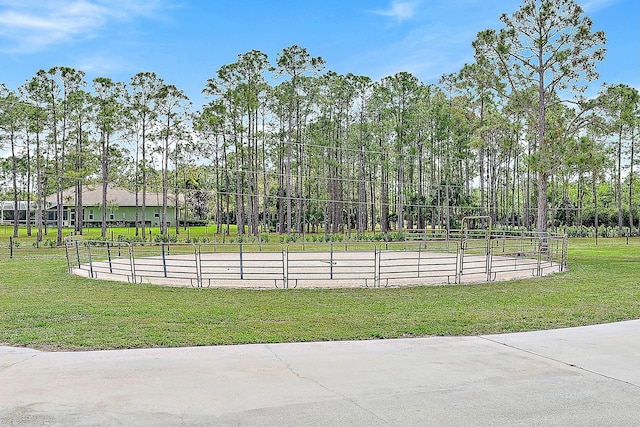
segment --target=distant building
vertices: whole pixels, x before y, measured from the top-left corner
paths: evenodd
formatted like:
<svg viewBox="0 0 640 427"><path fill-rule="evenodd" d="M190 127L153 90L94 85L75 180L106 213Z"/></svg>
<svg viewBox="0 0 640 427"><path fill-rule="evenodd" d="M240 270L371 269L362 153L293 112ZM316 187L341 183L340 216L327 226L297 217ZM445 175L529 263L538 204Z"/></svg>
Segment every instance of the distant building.
<svg viewBox="0 0 640 427"><path fill-rule="evenodd" d="M14 201L4 201L0 200L0 224L7 223L14 223ZM18 201L18 220L20 224L26 224L28 201ZM37 209L37 203L32 201L30 204L31 222L33 223L35 220L35 212Z"/></svg>
<svg viewBox="0 0 640 427"><path fill-rule="evenodd" d="M136 214L136 208L135 193L124 188L109 185L107 192L107 223L112 226L135 226ZM102 223L102 184L84 185L82 189L83 225L87 227L100 227ZM157 226L161 225L162 207L162 193L146 192L146 210L145 221L147 226ZM63 226L68 227L75 225L76 212L75 188L69 188L63 191ZM54 194L47 197L47 222L56 224L57 212L57 198ZM175 198L171 193L168 197L167 216L167 226L175 225ZM142 191L139 191L139 221L142 221ZM183 197L180 195L180 205L183 205Z"/></svg>

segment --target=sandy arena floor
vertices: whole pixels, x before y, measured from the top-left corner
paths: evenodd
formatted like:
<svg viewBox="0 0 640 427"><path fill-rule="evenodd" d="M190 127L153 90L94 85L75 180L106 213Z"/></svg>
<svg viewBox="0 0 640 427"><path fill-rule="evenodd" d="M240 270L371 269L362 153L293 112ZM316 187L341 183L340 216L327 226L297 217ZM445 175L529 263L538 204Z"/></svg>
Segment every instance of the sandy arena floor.
<svg viewBox="0 0 640 427"><path fill-rule="evenodd" d="M377 258L373 252L348 251L331 253L317 252L290 252L286 255L279 252L265 252L243 253L242 264L238 253L202 253L199 259L194 255L175 255L163 257L154 256L134 259L120 258L92 262L72 269L73 274L105 280L134 282L131 270L135 271L135 282L168 286L246 288L267 289L288 287L307 288L332 288L417 286L451 284L458 283L463 284L510 280L545 275L561 271L561 265L555 262L521 257L476 255L465 255L460 270L458 256L452 253L418 252L381 252Z"/></svg>

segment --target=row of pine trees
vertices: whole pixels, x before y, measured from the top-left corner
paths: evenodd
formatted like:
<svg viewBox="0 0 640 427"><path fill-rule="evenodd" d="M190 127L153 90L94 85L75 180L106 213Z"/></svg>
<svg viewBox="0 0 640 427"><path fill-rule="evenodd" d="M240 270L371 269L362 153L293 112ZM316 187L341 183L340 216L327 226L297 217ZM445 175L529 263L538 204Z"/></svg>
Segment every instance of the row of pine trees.
<svg viewBox="0 0 640 427"><path fill-rule="evenodd" d="M618 228L640 226L637 141L640 126L640 98L637 90L624 84L604 84L597 96L585 97L590 82L597 78L596 65L604 59L605 34L591 30L591 21L573 0L551 1L525 0L516 14L502 16L503 29L481 31L473 44L476 60L455 73L444 75L437 84L426 84L406 71L375 81L369 77L328 71L324 60L295 45L283 49L272 62L264 52L254 50L240 55L235 63L222 66L202 87L209 102L196 109L182 90L150 72L138 73L125 83L101 77L87 83L84 71L63 67L41 70L16 89L0 88L0 148L9 155L1 160L3 199L36 201L35 222L38 239L42 240L46 196L56 194L58 237L62 237L62 190L75 187L75 211L82 212L82 186L90 184L103 186L102 234L107 234L108 184L124 186L137 194L136 234L146 239L147 192L162 192L161 234L168 234L168 200L183 200L176 226L192 218L215 221L218 231L236 225L239 234L272 231L283 233L355 233L457 228L464 216L490 216L495 224L545 231L558 225L599 226L599 219ZM83 231L80 214L75 223L77 234Z"/></svg>

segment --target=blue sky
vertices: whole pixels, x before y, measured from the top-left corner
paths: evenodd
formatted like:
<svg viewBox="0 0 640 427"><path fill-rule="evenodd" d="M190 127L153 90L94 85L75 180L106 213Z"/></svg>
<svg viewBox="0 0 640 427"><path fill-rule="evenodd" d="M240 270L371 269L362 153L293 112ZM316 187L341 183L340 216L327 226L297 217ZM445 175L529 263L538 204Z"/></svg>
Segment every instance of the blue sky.
<svg viewBox="0 0 640 427"><path fill-rule="evenodd" d="M504 12L511 14L521 4L520 0L320 0L312 1L262 0L0 0L0 53L2 60L0 81L13 90L40 70L59 65L80 69L86 72L88 82L99 75L126 82L138 71L154 71L168 83L175 84L189 96L197 109L206 101L201 92L208 78L213 77L220 66L237 61L237 55L253 49L262 50L273 63L279 50L294 44L305 47L311 55L324 57L329 71L366 75L376 79L408 70L425 83L436 83L443 74L458 72L465 63L473 61L472 42L480 30L501 27L499 16ZM640 0L578 0L594 23L594 30L604 30L607 35L607 59L598 67L602 81L592 84L595 92L602 82L625 83L640 89Z"/></svg>

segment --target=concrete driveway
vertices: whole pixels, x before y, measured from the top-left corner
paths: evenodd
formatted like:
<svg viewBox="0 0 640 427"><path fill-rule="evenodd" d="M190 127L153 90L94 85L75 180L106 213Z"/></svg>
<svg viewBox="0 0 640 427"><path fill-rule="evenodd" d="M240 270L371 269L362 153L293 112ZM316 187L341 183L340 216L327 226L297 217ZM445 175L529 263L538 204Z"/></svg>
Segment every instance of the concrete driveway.
<svg viewBox="0 0 640 427"><path fill-rule="evenodd" d="M133 425L174 426L184 425L337 426L631 426L640 424L640 320L595 326L525 333L471 337L443 337L341 342L266 344L211 347L51 353L22 348L0 347L0 426L42 425L55 426Z"/></svg>

